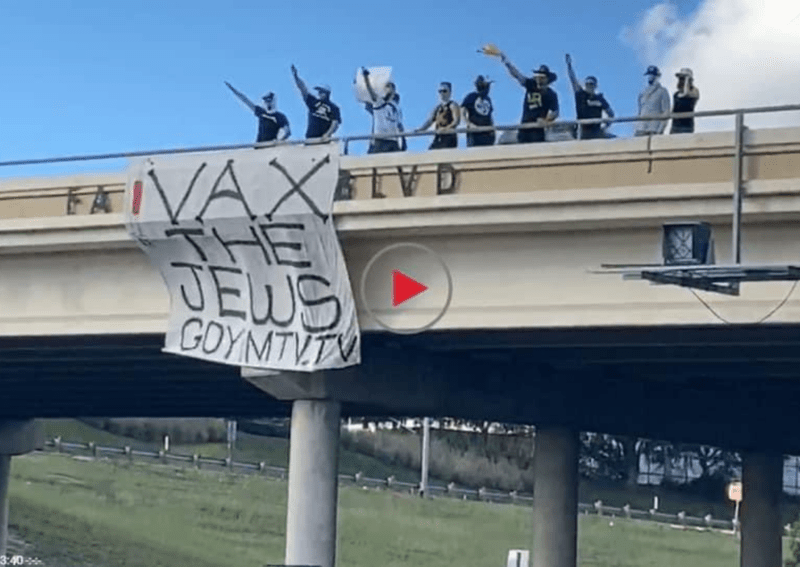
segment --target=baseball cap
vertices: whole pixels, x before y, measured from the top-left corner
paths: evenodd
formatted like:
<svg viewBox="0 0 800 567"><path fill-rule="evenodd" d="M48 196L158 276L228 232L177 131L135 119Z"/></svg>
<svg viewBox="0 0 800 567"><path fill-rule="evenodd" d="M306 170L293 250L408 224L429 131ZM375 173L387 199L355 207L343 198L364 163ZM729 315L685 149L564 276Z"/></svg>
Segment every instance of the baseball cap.
<svg viewBox="0 0 800 567"><path fill-rule="evenodd" d="M275 93L273 92L268 92L261 98L266 101L271 100L275 98Z"/></svg>
<svg viewBox="0 0 800 567"><path fill-rule="evenodd" d="M658 67L653 65L649 65L651 66L648 66L646 71L643 75L648 75L661 76L661 73Z"/></svg>
<svg viewBox="0 0 800 567"><path fill-rule="evenodd" d="M598 84L598 81L596 77L594 76L587 76L585 80L586 83L592 83L596 85Z"/></svg>
<svg viewBox="0 0 800 567"><path fill-rule="evenodd" d="M315 87L315 90L322 91L326 92L330 94L332 92L330 86L326 84L322 84Z"/></svg>

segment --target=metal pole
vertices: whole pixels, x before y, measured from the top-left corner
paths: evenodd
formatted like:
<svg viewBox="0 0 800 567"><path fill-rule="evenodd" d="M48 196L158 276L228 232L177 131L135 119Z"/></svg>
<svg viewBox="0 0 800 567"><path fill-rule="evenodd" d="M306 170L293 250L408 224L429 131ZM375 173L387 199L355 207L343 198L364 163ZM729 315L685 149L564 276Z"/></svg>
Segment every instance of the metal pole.
<svg viewBox="0 0 800 567"><path fill-rule="evenodd" d="M743 121L745 116L740 112L735 115L735 144L733 178L734 187L733 196L734 206L732 232L732 260L734 264L741 264L741 225L742 203L742 189L743 181L742 177L743 165L743 156L742 156L744 132L744 128Z"/></svg>
<svg viewBox="0 0 800 567"><path fill-rule="evenodd" d="M429 470L430 440L430 418L426 417L423 420L423 432L422 447L420 492L422 497L427 497L428 478Z"/></svg>
<svg viewBox="0 0 800 567"><path fill-rule="evenodd" d="M0 557L5 557L7 549L9 505L8 498L8 490L10 479L11 455L0 455Z"/></svg>

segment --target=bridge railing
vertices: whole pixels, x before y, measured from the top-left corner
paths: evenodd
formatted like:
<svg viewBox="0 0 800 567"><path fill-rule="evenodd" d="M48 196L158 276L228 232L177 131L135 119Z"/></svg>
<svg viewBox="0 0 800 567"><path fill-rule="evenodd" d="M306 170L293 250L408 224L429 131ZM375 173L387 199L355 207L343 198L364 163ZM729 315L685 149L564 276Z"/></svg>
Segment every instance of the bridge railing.
<svg viewBox="0 0 800 567"><path fill-rule="evenodd" d="M394 136L369 134L338 136L328 140L314 139L304 139L257 143L245 143L146 150L40 158L0 161L0 167L24 166L87 161L100 161L118 159L124 159L162 155L224 151L253 148L326 143L330 141L343 143L344 153L348 154L349 144L358 141L371 141ZM800 104L784 105L666 114L646 117L635 116L576 120L557 120L547 124L548 130L566 126L623 123L647 121L660 121L679 118L735 117L738 125L741 118L742 126L737 126L737 130L743 126L743 119L745 115L800 111ZM523 124L499 125L484 127L458 128L446 131L448 133L463 134L495 131L502 132L542 126L536 123L521 123ZM420 132L405 132L395 137L413 138L418 137L431 137L441 133L431 130Z"/></svg>

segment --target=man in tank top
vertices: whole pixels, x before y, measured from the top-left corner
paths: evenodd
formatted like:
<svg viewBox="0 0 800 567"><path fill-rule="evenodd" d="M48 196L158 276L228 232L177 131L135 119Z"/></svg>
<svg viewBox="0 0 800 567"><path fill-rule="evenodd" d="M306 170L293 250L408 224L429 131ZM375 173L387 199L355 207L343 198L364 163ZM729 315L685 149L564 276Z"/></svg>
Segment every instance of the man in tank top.
<svg viewBox="0 0 800 567"><path fill-rule="evenodd" d="M452 100L452 84L449 82L441 82L438 91L440 102L433 110L428 118L422 126L416 130L420 132L426 131L433 123L437 133L432 142L429 149L457 148L458 144L457 134L452 132L458 125L460 121L460 110L458 104Z"/></svg>

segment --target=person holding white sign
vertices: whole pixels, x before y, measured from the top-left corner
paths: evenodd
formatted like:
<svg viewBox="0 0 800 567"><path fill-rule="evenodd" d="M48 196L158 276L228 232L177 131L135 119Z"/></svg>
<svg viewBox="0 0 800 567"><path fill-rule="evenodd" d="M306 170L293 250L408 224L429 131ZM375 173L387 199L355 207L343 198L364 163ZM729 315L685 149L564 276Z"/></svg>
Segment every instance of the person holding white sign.
<svg viewBox="0 0 800 567"><path fill-rule="evenodd" d="M369 72L366 68L362 68L362 73L367 91L372 99L372 103L366 103L366 110L372 114L373 120L372 132L375 137L370 146L368 153L380 153L398 151L402 149L399 141L400 135L403 131L402 120L402 113L399 106L399 99L394 82L387 82L384 96L379 96L373 88L369 79Z"/></svg>
<svg viewBox="0 0 800 567"><path fill-rule="evenodd" d="M319 138L326 141L331 137L341 123L340 108L330 101L331 88L325 84L315 87L318 96L313 96L308 90L304 82L299 76L296 66L292 65L291 69L297 86L305 103L309 109L307 130L305 135L306 139L314 139Z"/></svg>
<svg viewBox="0 0 800 567"><path fill-rule="evenodd" d="M451 99L452 93L452 84L449 82L441 82L438 90L440 102L433 110L426 121L416 132L424 132L434 123L437 133L428 149L456 148L458 145L458 135L452 132L457 127L460 122L460 110L458 104Z"/></svg>

